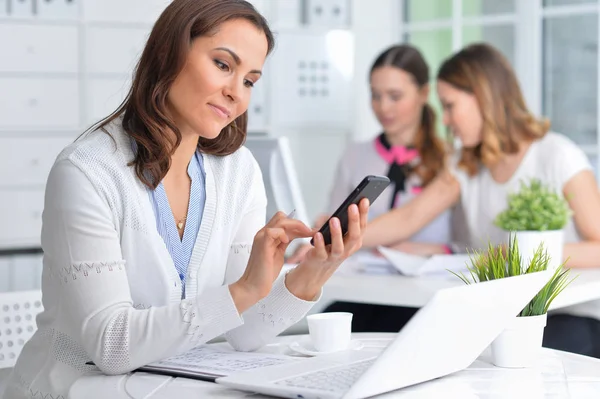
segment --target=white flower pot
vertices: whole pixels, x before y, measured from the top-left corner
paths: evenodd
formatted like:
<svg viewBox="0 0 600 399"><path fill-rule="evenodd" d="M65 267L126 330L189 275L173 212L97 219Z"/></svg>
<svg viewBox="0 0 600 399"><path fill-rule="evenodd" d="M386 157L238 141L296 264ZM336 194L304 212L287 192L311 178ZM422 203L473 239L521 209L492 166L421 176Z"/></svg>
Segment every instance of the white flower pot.
<svg viewBox="0 0 600 399"><path fill-rule="evenodd" d="M542 346L543 334L547 319L547 314L537 316L515 317L507 328L493 341L492 346L493 362L497 367L514 368L518 368L531 367L534 363Z"/></svg>
<svg viewBox="0 0 600 399"><path fill-rule="evenodd" d="M519 231L515 232L515 237L518 243L519 251L521 255L523 268L529 265L531 259L537 250L541 243L544 243L544 249L547 253L550 259L549 258L548 270L554 270L563 263L564 230L553 230L551 231Z"/></svg>

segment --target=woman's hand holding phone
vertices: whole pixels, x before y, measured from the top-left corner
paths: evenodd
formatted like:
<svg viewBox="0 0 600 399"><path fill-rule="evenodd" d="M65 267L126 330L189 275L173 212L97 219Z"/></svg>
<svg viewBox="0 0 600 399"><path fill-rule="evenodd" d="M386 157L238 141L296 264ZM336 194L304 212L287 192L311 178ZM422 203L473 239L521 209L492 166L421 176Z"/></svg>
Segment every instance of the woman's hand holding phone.
<svg viewBox="0 0 600 399"><path fill-rule="evenodd" d="M336 211L335 211L331 220L335 219L335 223L341 226L342 238L346 232L349 222L349 218L347 213L352 204L360 204L366 199L366 204L367 213L369 207L390 184L389 178L384 176L367 175L359 184L348 196ZM329 223L325 223L329 218L322 215L316 225L323 224L319 231L319 236L324 240L324 247L332 243L331 229L333 226ZM288 263L295 263L302 262L311 250L312 246L308 245L301 245L288 260ZM362 214L362 206L359 211L360 217L365 217L365 225L362 230L366 227L366 215ZM310 243L315 246L315 237Z"/></svg>
<svg viewBox="0 0 600 399"><path fill-rule="evenodd" d="M339 219L335 217L330 219L329 226L331 233L331 245L326 245L322 232L316 233L314 237L314 246L307 251L304 260L286 276L286 286L290 292L299 298L306 300L313 300L319 293L322 287L342 263L362 246L362 237L367 224L369 205L369 199L363 198L358 205L353 204L348 207L348 232L344 236Z"/></svg>

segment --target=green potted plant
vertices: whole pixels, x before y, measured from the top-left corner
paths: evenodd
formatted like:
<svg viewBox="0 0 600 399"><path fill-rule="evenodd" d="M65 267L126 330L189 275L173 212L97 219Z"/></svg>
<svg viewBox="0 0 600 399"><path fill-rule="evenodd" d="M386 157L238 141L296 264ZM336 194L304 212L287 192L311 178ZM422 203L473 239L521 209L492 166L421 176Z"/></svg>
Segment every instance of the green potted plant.
<svg viewBox="0 0 600 399"><path fill-rule="evenodd" d="M491 346L494 364L500 367L518 368L531 366L535 360L537 354L542 345L543 333L547 318L548 309L553 301L573 280L569 278L569 269L564 268L565 262L555 268L549 281L493 342ZM550 258L544 250L543 244L539 245L531 259L525 263L522 259L519 249L518 241L514 235L510 234L507 248L503 245L495 246L489 244L487 251L480 252L476 251L471 255L467 274L451 272L467 284L477 283L496 279L516 276L548 270Z"/></svg>
<svg viewBox="0 0 600 399"><path fill-rule="evenodd" d="M498 214L495 220L495 225L508 232L515 232L525 263L531 261L540 244L544 243L549 258L549 269L555 269L562 264L564 240L563 229L572 214L567 201L561 193L544 184L538 179L532 179L527 182L521 180L519 192L508 194L508 208Z"/></svg>

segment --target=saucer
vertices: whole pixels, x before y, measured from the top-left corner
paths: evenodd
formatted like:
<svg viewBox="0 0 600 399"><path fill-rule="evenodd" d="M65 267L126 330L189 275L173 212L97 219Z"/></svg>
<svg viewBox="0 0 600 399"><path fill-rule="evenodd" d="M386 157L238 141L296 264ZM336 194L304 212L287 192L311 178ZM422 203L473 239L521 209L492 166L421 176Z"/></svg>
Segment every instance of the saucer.
<svg viewBox="0 0 600 399"><path fill-rule="evenodd" d="M343 350L333 351L319 351L315 349L309 337L304 338L293 342L289 344L289 348L294 351L298 353L310 356L316 356L338 352ZM364 344L360 340L354 339L345 350L359 350L363 348Z"/></svg>

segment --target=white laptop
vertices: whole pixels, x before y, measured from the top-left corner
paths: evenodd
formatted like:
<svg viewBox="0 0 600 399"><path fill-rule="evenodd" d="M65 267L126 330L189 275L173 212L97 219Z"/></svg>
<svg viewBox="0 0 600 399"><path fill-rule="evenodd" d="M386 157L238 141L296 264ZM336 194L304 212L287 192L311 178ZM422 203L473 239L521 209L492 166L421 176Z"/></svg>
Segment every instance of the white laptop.
<svg viewBox="0 0 600 399"><path fill-rule="evenodd" d="M346 351L315 357L292 363L263 368L219 378L216 382L233 388L287 398L320 399L339 398L350 399L365 398L434 379L465 369L479 356L544 285L550 279L551 273L547 271L470 285L463 285L439 290L424 307L420 309L383 352L371 351Z"/></svg>

